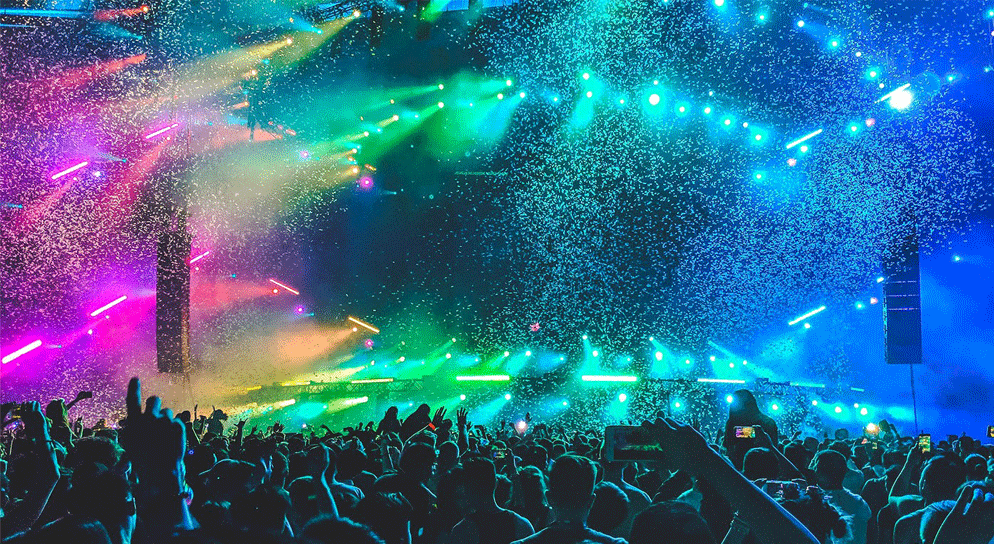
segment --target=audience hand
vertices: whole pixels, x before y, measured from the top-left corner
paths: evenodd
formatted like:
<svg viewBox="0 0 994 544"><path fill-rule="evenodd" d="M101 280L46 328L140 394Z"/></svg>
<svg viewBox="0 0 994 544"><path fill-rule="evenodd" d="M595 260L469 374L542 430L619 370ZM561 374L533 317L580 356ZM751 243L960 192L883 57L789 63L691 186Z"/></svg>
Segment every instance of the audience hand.
<svg viewBox="0 0 994 544"><path fill-rule="evenodd" d="M984 492L983 486L969 486L963 489L953 509L942 524L934 540L934 544L986 544L994 538L994 495Z"/></svg>

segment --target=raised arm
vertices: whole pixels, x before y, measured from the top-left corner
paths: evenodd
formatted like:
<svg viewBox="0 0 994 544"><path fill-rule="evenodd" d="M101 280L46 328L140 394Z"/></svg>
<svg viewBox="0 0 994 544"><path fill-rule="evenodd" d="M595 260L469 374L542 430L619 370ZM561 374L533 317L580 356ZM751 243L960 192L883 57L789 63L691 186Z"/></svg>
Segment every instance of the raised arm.
<svg viewBox="0 0 994 544"><path fill-rule="evenodd" d="M47 421L38 402L30 402L20 405L21 418L25 425L24 429L34 456L38 459L39 467L36 475L30 482L26 497L11 510L4 521L4 533L10 535L29 529L39 518L60 478L60 472L49 433Z"/></svg>
<svg viewBox="0 0 994 544"><path fill-rule="evenodd" d="M708 446L704 437L691 427L671 419L658 419L652 423L646 422L642 425L652 432L662 449L671 470L686 470L696 477L704 480L728 501L737 514L750 528L759 540L765 544L819 544L818 540L795 518L733 467L727 460Z"/></svg>
<svg viewBox="0 0 994 544"><path fill-rule="evenodd" d="M799 479L806 480L805 475L782 453L769 435L763 430L761 426L755 426L756 438L758 443L772 451L777 458L778 466L778 477L784 480Z"/></svg>
<svg viewBox="0 0 994 544"><path fill-rule="evenodd" d="M458 439L457 443L460 456L466 453L469 449L468 431L467 429L468 425L467 420L469 411L463 408L457 408L457 415Z"/></svg>

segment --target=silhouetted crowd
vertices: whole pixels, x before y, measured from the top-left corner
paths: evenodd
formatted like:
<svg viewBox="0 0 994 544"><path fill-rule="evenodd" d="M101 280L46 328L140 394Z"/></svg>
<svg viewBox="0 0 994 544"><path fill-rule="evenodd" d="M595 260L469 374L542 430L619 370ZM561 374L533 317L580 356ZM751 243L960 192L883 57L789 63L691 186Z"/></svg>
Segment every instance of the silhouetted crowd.
<svg viewBox="0 0 994 544"><path fill-rule="evenodd" d="M454 420L424 404L402 421L394 407L379 421L335 431L325 426L304 433L290 432L278 423L262 431L228 419L219 409L206 416L184 412L175 416L153 396L143 402L138 378L131 381L125 401L128 416L112 429L103 422L86 428L68 415L73 405L91 395L83 392L71 402L8 404L3 407L2 537L4 543L183 543L508 544L580 543L771 544L826 543L883 544L987 544L994 541L994 447L963 435L923 444L919 437L902 436L885 420L851 437L844 432L818 437L782 436L775 422L760 411L753 395L745 389L734 393L725 430L713 444L692 426L666 417L644 422L637 431L650 442L652 456L619 460L603 430L567 429L536 423L521 427L473 425L466 410L459 409Z"/></svg>

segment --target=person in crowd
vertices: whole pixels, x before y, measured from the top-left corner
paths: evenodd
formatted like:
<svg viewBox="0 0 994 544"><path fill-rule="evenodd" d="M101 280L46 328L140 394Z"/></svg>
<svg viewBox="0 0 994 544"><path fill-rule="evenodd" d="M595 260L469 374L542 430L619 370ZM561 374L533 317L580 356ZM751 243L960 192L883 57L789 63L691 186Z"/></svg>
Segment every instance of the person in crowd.
<svg viewBox="0 0 994 544"><path fill-rule="evenodd" d="M775 445L779 442L779 434L777 425L774 420L760 411L755 397L749 390L736 390L731 396L732 401L729 405L729 415L725 427L722 444L728 457L732 460L734 467L741 469L746 452L753 447L751 438L736 438L736 427L750 427L761 426Z"/></svg>
<svg viewBox="0 0 994 544"><path fill-rule="evenodd" d="M871 513L870 509L865 500L844 487L843 483L848 470L846 460L841 453L832 449L827 449L818 453L812 462L812 469L815 473L818 485L824 490L830 501L847 516L848 533L840 542L856 544L865 544Z"/></svg>
<svg viewBox="0 0 994 544"><path fill-rule="evenodd" d="M546 477L537 467L522 467L518 472L514 480L511 502L511 509L526 518L532 525L535 530L539 531L547 527L551 522L553 518L552 510L547 501L546 484Z"/></svg>
<svg viewBox="0 0 994 544"><path fill-rule="evenodd" d="M594 492L594 500L587 521L588 526L593 530L612 536L623 538L627 537L628 529L622 526L629 516L629 501L627 495L613 483L602 481L595 485Z"/></svg>
<svg viewBox="0 0 994 544"><path fill-rule="evenodd" d="M554 513L554 521L548 527L525 539L516 541L520 544L577 544L587 542L605 544L618 544L626 542L596 531L587 527L587 519L594 500L594 490L596 469L592 461L585 457L574 455L564 455L557 459L550 470L548 496L550 505Z"/></svg>
<svg viewBox="0 0 994 544"><path fill-rule="evenodd" d="M475 544L508 544L532 535L534 531L528 520L512 511L499 507L495 499L495 492L497 485L497 477L494 465L490 460L483 458L471 458L462 464L463 495L469 513L451 530L450 541L454 543Z"/></svg>
<svg viewBox="0 0 994 544"><path fill-rule="evenodd" d="M628 541L632 544L655 544L664 539L670 542L685 544L715 544L715 538L707 524L695 508L683 502L671 501L663 501L652 505L636 516Z"/></svg>
<svg viewBox="0 0 994 544"><path fill-rule="evenodd" d="M922 467L920 479L918 488L921 494L920 499L913 498L904 504L917 504L919 508L899 518L894 526L893 535L893 544L921 544L920 525L926 507L934 503L945 500L955 500L958 495L959 486L966 482L966 467L962 459L953 452L944 452L930 458ZM895 494L892 490L892 500Z"/></svg>
<svg viewBox="0 0 994 544"><path fill-rule="evenodd" d="M627 515L618 529L617 534L626 536L631 530L635 517L649 506L652 501L647 493L625 481L624 473L629 464L625 462L614 462L602 461L603 480L617 486L625 495L628 500L628 510Z"/></svg>

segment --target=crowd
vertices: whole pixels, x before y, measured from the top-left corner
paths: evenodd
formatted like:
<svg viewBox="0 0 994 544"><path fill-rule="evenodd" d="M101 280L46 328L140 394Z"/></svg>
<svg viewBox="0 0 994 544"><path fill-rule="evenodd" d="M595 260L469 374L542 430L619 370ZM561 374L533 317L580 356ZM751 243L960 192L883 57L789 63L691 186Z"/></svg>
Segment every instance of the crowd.
<svg viewBox="0 0 994 544"><path fill-rule="evenodd" d="M379 421L336 432L326 427L305 434L290 432L278 423L262 431L228 419L219 409L204 417L184 412L175 416L153 396L142 405L139 379L132 379L126 398L127 417L112 429L103 422L88 429L68 415L73 404L89 396L84 393L68 404L59 398L43 408L36 402L4 406L2 529L4 543L290 543L401 544L688 543L798 544L839 542L859 544L988 544L994 537L994 447L962 435L935 442L926 452L915 437L903 437L884 421L870 434L812 437L782 436L775 422L761 413L750 391L735 392L724 434L712 444L694 427L665 417L643 422L640 432L649 437L657 455L651 460L619 461L607 452L603 430L560 429L536 423L527 429L473 425L462 408L454 420L424 404L402 421L394 407Z"/></svg>

